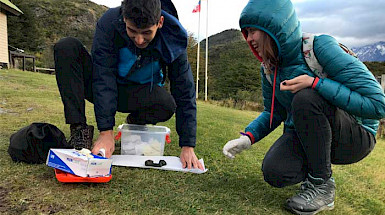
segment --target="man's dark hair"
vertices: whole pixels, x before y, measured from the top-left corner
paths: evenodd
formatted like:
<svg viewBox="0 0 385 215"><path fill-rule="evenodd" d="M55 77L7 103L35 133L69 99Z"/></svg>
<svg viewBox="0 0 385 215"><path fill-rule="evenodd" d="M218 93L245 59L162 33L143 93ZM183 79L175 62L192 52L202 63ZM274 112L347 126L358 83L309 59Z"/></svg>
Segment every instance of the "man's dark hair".
<svg viewBox="0 0 385 215"><path fill-rule="evenodd" d="M154 25L158 23L160 19L161 15L161 4L160 0L124 0L122 3L122 9L123 17L134 23L136 27L141 29L149 27Z"/></svg>

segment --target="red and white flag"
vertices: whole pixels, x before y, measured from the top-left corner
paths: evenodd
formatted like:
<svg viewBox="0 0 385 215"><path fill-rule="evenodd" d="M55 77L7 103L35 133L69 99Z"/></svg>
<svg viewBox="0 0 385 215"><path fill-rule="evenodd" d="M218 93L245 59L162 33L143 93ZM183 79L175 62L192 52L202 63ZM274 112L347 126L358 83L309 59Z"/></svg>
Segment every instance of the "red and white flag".
<svg viewBox="0 0 385 215"><path fill-rule="evenodd" d="M200 12L201 8L201 0L199 0L198 5L195 5L197 6L193 9L192 13Z"/></svg>

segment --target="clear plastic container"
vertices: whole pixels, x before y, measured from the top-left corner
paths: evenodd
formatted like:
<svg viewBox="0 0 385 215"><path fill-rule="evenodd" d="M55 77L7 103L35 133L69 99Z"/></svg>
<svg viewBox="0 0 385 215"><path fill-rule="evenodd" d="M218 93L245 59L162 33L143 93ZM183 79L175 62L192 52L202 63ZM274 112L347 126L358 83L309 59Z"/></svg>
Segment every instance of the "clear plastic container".
<svg viewBox="0 0 385 215"><path fill-rule="evenodd" d="M133 155L156 156L163 156L164 150L165 142L170 142L170 129L166 127L162 126L143 125L127 124L123 124L118 127L121 137L121 155Z"/></svg>

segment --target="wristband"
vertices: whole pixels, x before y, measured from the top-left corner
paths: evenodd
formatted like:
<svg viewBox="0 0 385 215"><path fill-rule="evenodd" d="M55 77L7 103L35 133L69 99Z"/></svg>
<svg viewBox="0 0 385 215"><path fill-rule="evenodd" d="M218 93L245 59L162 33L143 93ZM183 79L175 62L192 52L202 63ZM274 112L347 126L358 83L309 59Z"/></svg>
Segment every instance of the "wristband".
<svg viewBox="0 0 385 215"><path fill-rule="evenodd" d="M315 89L316 85L318 84L319 78L317 77L315 77L312 83L311 88L314 89Z"/></svg>
<svg viewBox="0 0 385 215"><path fill-rule="evenodd" d="M241 132L240 133L241 135L246 136L250 139L252 145L253 144L254 144L255 139L251 132L245 132L247 133Z"/></svg>

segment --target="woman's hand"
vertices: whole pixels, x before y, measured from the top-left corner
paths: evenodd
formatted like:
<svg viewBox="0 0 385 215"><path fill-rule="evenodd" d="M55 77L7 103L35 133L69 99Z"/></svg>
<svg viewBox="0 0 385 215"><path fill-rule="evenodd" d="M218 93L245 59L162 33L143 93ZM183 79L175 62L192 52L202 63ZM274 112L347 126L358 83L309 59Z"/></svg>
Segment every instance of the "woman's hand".
<svg viewBox="0 0 385 215"><path fill-rule="evenodd" d="M305 88L311 87L313 82L315 78L308 75L301 75L299 76L289 80L282 81L280 85L280 90L283 91L290 91L293 93L295 93Z"/></svg>
<svg viewBox="0 0 385 215"><path fill-rule="evenodd" d="M235 158L236 154L238 154L244 150L247 149L251 148L251 141L249 137L245 136L241 136L240 138L232 140L227 142L223 148L223 154L229 158L231 158L231 159Z"/></svg>

